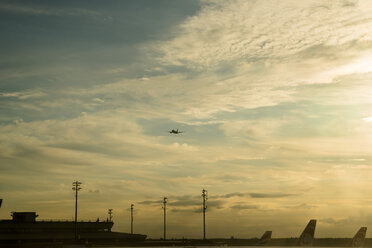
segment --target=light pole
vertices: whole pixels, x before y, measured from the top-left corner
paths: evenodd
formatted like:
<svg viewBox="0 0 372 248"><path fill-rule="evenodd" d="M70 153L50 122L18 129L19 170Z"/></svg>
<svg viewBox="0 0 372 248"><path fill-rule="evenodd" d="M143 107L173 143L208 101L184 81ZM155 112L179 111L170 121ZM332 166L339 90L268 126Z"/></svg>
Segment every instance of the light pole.
<svg viewBox="0 0 372 248"><path fill-rule="evenodd" d="M206 230L205 215L207 207L206 202L208 198L208 194L207 190L203 189L202 191L203 205L203 238L205 241L206 237Z"/></svg>
<svg viewBox="0 0 372 248"><path fill-rule="evenodd" d="M131 209L130 207L131 211L131 234L133 234L133 216L134 204L131 204Z"/></svg>
<svg viewBox="0 0 372 248"><path fill-rule="evenodd" d="M109 219L110 222L112 222L112 219L113 209L108 209Z"/></svg>
<svg viewBox="0 0 372 248"><path fill-rule="evenodd" d="M164 227L164 240L166 240L166 206L168 198L164 197L163 199L163 203L164 217L164 225L163 223Z"/></svg>
<svg viewBox="0 0 372 248"><path fill-rule="evenodd" d="M112 222L113 209L108 209L109 218L109 222ZM110 231L111 231L111 228L107 229Z"/></svg>
<svg viewBox="0 0 372 248"><path fill-rule="evenodd" d="M72 188L75 192L75 240L78 240L77 221L77 216L78 200L78 191L82 189L81 188L80 186L82 183L78 181L76 181L72 183L73 187Z"/></svg>

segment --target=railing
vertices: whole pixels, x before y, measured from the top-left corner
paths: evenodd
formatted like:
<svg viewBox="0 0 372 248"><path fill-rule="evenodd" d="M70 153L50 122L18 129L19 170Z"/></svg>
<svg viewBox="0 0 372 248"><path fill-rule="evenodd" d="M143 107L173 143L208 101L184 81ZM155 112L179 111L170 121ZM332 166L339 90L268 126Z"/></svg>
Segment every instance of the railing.
<svg viewBox="0 0 372 248"><path fill-rule="evenodd" d="M66 219L40 219L42 220L37 220L37 222L74 222L74 220ZM82 222L95 223L113 223L113 221L109 222L111 221L100 221L84 220L78 220L78 222Z"/></svg>

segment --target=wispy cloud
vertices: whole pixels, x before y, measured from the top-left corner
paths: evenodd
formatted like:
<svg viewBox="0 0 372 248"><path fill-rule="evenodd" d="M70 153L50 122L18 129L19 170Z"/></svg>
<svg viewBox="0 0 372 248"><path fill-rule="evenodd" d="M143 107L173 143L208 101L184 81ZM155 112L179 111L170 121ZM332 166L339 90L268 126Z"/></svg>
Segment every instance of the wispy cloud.
<svg viewBox="0 0 372 248"><path fill-rule="evenodd" d="M161 204L163 202L160 200L145 200L147 201L142 201L138 202L138 204L147 205L157 204Z"/></svg>
<svg viewBox="0 0 372 248"><path fill-rule="evenodd" d="M230 207L230 208L238 210L245 210L258 209L259 207L255 205L243 205L237 204L239 205L234 205Z"/></svg>
<svg viewBox="0 0 372 248"><path fill-rule="evenodd" d="M180 35L160 47L165 55L161 60L168 64L182 65L198 69L214 67L224 62L230 62L242 59L249 62L267 58L276 59L293 55L308 48L322 44L329 45L338 45L357 40L368 40L372 38L369 32L372 24L368 11L372 7L366 2L361 2L349 5L345 5L343 1L335 1L331 3L325 3L321 1L314 1L303 3L294 3L290 1L282 1L278 3L274 1L257 2L245 1L212 1L205 5L197 16L187 19L180 27Z"/></svg>
<svg viewBox="0 0 372 248"><path fill-rule="evenodd" d="M55 8L46 6L29 4L17 4L1 3L0 6L0 10L4 11L13 12L19 14L36 15L59 16L90 16L95 17L102 16L102 14L96 11L94 11L86 9L81 9L77 8L71 9Z"/></svg>
<svg viewBox="0 0 372 248"><path fill-rule="evenodd" d="M372 101L371 43L372 7L369 1L234 1L202 1L197 3L198 10L181 10L182 18L170 11L171 1L164 7L157 3L148 8L124 1L120 4L102 3L88 9L71 7L75 4L0 3L0 10L6 17L4 36L12 38L4 41L1 79L0 108L0 190L5 200L3 217L20 206L39 211L41 215L71 218L69 209L73 210L73 194L70 183L78 178L84 182L81 198L82 214L86 219L106 214L106 208L114 208L117 216L116 230L127 231L127 226L120 221L129 217L128 206L135 203L137 228L151 237L159 237L162 197L167 196L174 237L199 237L201 204L201 188L209 191L208 214L211 234L223 237L227 232L246 237L255 236L259 228L278 227L278 237L298 234L298 223L304 223L310 215L324 222L326 235L335 235L337 224L344 223L345 233L368 219L368 214L359 216L355 213L368 212L368 191L372 174L370 150L372 139L370 120ZM89 22L102 17L101 13L116 15L107 26ZM71 30L71 24L63 22L73 18L76 30L68 35L62 31ZM34 21L47 20L42 27L33 23L26 24L32 14ZM175 128L185 131L182 135L171 135L166 131ZM137 12L123 13L131 5ZM74 17L89 17L80 22ZM164 23L154 22L153 15Z"/></svg>
<svg viewBox="0 0 372 248"><path fill-rule="evenodd" d="M298 194L280 193L249 193L237 192L233 192L235 193L230 193L223 195L221 195L217 196L223 198L242 197L261 198L279 198L295 196Z"/></svg>
<svg viewBox="0 0 372 248"><path fill-rule="evenodd" d="M47 95L44 91L35 89L35 90L22 91L16 92L0 92L0 97L15 98L22 99L20 100L31 98L35 98L42 97Z"/></svg>
<svg viewBox="0 0 372 248"><path fill-rule="evenodd" d="M282 193L250 193L250 196L253 198L278 198L294 196L296 194Z"/></svg>

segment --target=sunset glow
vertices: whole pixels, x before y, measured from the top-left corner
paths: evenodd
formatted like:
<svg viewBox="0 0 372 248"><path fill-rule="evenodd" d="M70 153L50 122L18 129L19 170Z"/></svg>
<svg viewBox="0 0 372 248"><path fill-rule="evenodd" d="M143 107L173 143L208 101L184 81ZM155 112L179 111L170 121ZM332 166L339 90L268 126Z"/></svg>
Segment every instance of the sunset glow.
<svg viewBox="0 0 372 248"><path fill-rule="evenodd" d="M134 203L135 231L156 238L162 237L162 198L168 197L168 237L200 238L202 234L202 189L208 189L207 232L208 237L257 237L267 230L273 230L273 237L296 237L310 219L318 219L316 235L320 237L351 237L360 226L372 226L372 78L372 0L301 1L196 0L122 1L5 1L0 2L1 35L0 80L0 196L3 200L0 218L9 218L10 211L36 211L42 219L72 219L74 214L74 195L70 184L77 180L82 182L79 202L81 219L107 219L107 209L113 209L114 230L130 232L130 206ZM168 133L174 128L184 133Z"/></svg>

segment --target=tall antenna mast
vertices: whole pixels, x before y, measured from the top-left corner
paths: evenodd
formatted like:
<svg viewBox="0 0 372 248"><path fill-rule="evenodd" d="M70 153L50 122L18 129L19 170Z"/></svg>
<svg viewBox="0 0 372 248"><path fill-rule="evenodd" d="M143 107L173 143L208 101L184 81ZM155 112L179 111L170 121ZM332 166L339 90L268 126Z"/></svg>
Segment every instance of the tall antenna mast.
<svg viewBox="0 0 372 248"><path fill-rule="evenodd" d="M206 230L205 215L207 207L206 202L208 199L208 194L207 190L203 189L202 191L203 205L203 238L205 241L206 237Z"/></svg>
<svg viewBox="0 0 372 248"><path fill-rule="evenodd" d="M164 217L164 240L166 240L166 206L168 198L164 197L163 199L163 203Z"/></svg>
<svg viewBox="0 0 372 248"><path fill-rule="evenodd" d="M77 216L78 200L78 191L82 189L81 188L80 186L82 183L78 181L76 181L71 184L73 185L72 190L76 191L75 192L75 240L78 240L78 236L77 221Z"/></svg>
<svg viewBox="0 0 372 248"><path fill-rule="evenodd" d="M134 204L131 204L131 209L130 207L131 211L131 234L133 234L133 216Z"/></svg>

